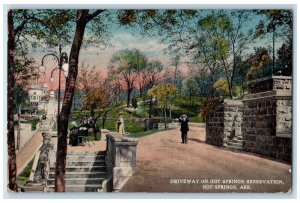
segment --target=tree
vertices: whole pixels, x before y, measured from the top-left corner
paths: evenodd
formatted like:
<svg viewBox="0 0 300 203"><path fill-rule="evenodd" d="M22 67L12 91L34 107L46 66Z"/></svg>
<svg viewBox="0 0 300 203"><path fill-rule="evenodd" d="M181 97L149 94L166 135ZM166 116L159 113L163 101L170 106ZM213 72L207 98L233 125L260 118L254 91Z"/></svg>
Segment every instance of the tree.
<svg viewBox="0 0 300 203"><path fill-rule="evenodd" d="M189 78L185 81L185 85L189 94L189 98L190 102L192 100L192 96L194 96L196 89L197 84L195 80L196 79L189 77L191 78Z"/></svg>
<svg viewBox="0 0 300 203"><path fill-rule="evenodd" d="M135 110L138 106L136 97L135 96L132 100L132 105L134 108Z"/></svg>
<svg viewBox="0 0 300 203"><path fill-rule="evenodd" d="M114 54L111 60L111 62L109 66L109 77L113 78L114 80L118 80L122 86L126 89L127 93L127 107L129 107L130 103L130 97L133 90L138 81L139 76L141 71L146 68L147 63L147 59L143 53L136 49L128 50L130 49L126 49L118 52Z"/></svg>
<svg viewBox="0 0 300 203"><path fill-rule="evenodd" d="M251 21L252 11L236 10L228 12L222 10L217 12L213 12L205 18L201 19L198 23L201 29L212 43L214 50L213 54L215 54L217 61L222 68L228 84L229 90L229 95L231 99L233 96L234 80L239 67L237 59L241 58L244 51L253 40L255 36L253 30L245 26L245 25Z"/></svg>
<svg viewBox="0 0 300 203"><path fill-rule="evenodd" d="M161 73L163 69L163 65L161 62L157 61L151 61L147 63L147 66L143 74L145 82L145 90L147 91L160 82L163 78L162 74ZM153 97L153 96L150 95L149 102L149 118L153 117L152 116Z"/></svg>
<svg viewBox="0 0 300 203"><path fill-rule="evenodd" d="M278 64L280 68L281 66L280 74L287 76L293 75L292 74L292 42L289 41L282 44L282 46L278 49L277 53L278 59Z"/></svg>
<svg viewBox="0 0 300 203"><path fill-rule="evenodd" d="M67 145L68 123L71 110L74 92L76 84L76 80L78 72L78 61L86 27L89 22L101 22L101 13L104 13L104 10L95 10L91 12L88 10L77 10L75 30L74 36L70 52L69 59L69 75L66 81L66 88L62 108L60 114L60 123L58 123L58 140L57 147L56 164L55 187L56 192L65 192L65 167L67 150ZM98 25L90 26L96 29L104 25L102 23ZM102 33L97 31L96 35L99 34L101 38Z"/></svg>
<svg viewBox="0 0 300 203"><path fill-rule="evenodd" d="M219 92L220 95L224 97L225 96L229 95L229 89L228 84L226 80L222 78L221 78L213 85L215 86L213 86L216 91Z"/></svg>
<svg viewBox="0 0 300 203"><path fill-rule="evenodd" d="M267 75L269 75L269 69L268 67L272 60L269 54L267 49L262 47L257 47L259 48L255 48L255 53L249 56L248 62L250 65L250 69L247 74L247 78L251 80L258 78L264 72L261 72L265 69L267 69Z"/></svg>
<svg viewBox="0 0 300 203"><path fill-rule="evenodd" d="M168 84L164 85L159 85L155 86L148 91L148 95L156 98L159 99L160 103L160 106L164 114L164 120L165 128L167 128L166 115L166 113L167 107L171 105L171 104L170 100L175 97L177 92L177 88L173 85L171 84ZM171 109L170 110L171 112Z"/></svg>
<svg viewBox="0 0 300 203"><path fill-rule="evenodd" d="M20 70L18 67L18 61L16 61L16 52L17 48L21 48L21 50L27 50L25 49L28 44L35 47L42 38L46 44L53 45L55 40L60 36L62 40L64 39L60 35L62 30L61 27L65 26L66 18L62 18L65 12L64 11L50 10L42 10L43 12L39 10L24 10L20 9L18 10L9 10L8 13L8 87L7 91L8 105L7 139L8 151L8 164L9 182L8 186L10 190L17 191L16 176L17 173L15 147L13 110L14 112L14 90L16 82L16 76L18 72L26 72L26 69ZM25 65L24 67L27 68L29 66ZM25 58L24 61L28 61Z"/></svg>
<svg viewBox="0 0 300 203"><path fill-rule="evenodd" d="M265 20L264 22L262 19L256 27L256 36L263 36L267 34L268 33L272 33L272 45L273 49L272 54L273 52L272 59L273 63L272 68L272 74L275 73L275 61L276 63L275 54L275 38L279 36L280 36L280 31L282 35L286 37L286 42L292 46L292 28L293 30L292 10L277 9L275 10L259 10L258 9L257 14L266 16L268 21L267 25ZM278 28L283 28L281 29L276 29Z"/></svg>

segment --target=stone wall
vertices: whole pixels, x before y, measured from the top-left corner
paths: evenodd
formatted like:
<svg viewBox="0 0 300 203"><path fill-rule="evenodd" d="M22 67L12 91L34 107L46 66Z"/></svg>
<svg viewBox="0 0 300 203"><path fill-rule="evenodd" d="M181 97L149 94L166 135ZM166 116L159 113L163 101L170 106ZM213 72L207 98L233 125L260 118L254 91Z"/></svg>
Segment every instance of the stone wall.
<svg viewBox="0 0 300 203"><path fill-rule="evenodd" d="M138 139L134 138L125 137L118 134L113 133L109 133L106 137L107 137L107 143L106 162L108 177L107 185L108 191L119 191L129 179L133 175L135 174L136 160L136 148L138 143Z"/></svg>
<svg viewBox="0 0 300 203"><path fill-rule="evenodd" d="M242 132L244 140L244 149L251 152L284 160L291 161L292 142L291 138L292 134L292 91L291 93L292 82L291 77L283 76L274 76L250 82L249 83L249 93L243 100L244 107L243 112L243 117Z"/></svg>
<svg viewBox="0 0 300 203"><path fill-rule="evenodd" d="M21 128L20 131L20 149L19 151L24 147L26 143L30 140L37 131L37 130L32 131L32 124L28 123L21 123L20 128ZM18 129L16 125L14 129L15 131L15 143L17 146L17 129Z"/></svg>
<svg viewBox="0 0 300 203"><path fill-rule="evenodd" d="M242 110L242 102L239 100L224 100L215 106L215 107L213 112L209 113L206 124L206 143L216 146L227 146L227 142L228 140L241 135Z"/></svg>

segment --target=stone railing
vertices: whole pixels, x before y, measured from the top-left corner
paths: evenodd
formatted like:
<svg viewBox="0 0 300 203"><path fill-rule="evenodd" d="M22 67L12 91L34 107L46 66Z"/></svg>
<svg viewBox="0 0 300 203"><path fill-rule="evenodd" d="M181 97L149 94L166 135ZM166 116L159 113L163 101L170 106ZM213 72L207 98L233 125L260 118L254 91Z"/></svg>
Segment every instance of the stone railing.
<svg viewBox="0 0 300 203"><path fill-rule="evenodd" d="M120 136L119 134L113 133L106 134L107 140L106 164L107 168L108 178L106 191L112 191L116 192L120 190L129 179L129 178L135 174L136 162L136 148L138 143L138 139Z"/></svg>
<svg viewBox="0 0 300 203"><path fill-rule="evenodd" d="M48 178L49 169L50 157L50 153L53 146L51 143L51 134L47 133L43 133L43 139L44 137L42 148L41 146L37 167L34 176L33 181L35 182L46 183L46 182Z"/></svg>
<svg viewBox="0 0 300 203"><path fill-rule="evenodd" d="M49 173L50 161L50 153L53 146L51 143L51 134L47 133L43 133L43 144L36 156L39 156L34 159L33 167L30 176L29 180L27 182L24 187L24 191L42 192L46 192L47 181Z"/></svg>

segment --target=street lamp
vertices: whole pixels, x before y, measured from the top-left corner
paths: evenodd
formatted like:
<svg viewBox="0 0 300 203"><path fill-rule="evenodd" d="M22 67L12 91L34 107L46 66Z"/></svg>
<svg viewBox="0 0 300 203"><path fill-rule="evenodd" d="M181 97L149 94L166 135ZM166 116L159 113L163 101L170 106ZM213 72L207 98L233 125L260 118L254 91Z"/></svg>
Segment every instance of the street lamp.
<svg viewBox="0 0 300 203"><path fill-rule="evenodd" d="M64 75L67 79L68 75L69 69L68 59L68 56L66 52L61 52L62 49L60 44L59 49L59 56L56 55L52 53L44 55L42 59L42 63L40 67L39 66L39 71L44 74L45 74L47 68L44 65L44 59L48 56L52 56L57 60L58 64L58 68L54 68L51 73L51 75L49 81L54 84L55 80L53 76L53 72L56 70L59 70L59 76L58 85L59 83L58 90L58 103L57 122L57 129L59 133L60 127L59 129L60 119L60 115L59 117L60 111L60 93L61 75L61 70L63 70Z"/></svg>

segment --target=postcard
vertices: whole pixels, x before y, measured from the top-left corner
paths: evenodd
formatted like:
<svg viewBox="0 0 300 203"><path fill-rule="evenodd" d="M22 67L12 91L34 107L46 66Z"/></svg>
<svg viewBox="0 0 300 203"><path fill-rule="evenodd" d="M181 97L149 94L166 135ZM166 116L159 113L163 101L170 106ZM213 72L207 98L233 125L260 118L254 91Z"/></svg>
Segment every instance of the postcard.
<svg viewBox="0 0 300 203"><path fill-rule="evenodd" d="M100 7L92 9L12 9L7 11L7 124L7 192L73 192L106 193L110 192L131 193L288 193L293 192L292 183L293 136L292 132L293 114L292 104L293 72L293 17L296 11L292 9L206 9L143 9L104 9Z"/></svg>

